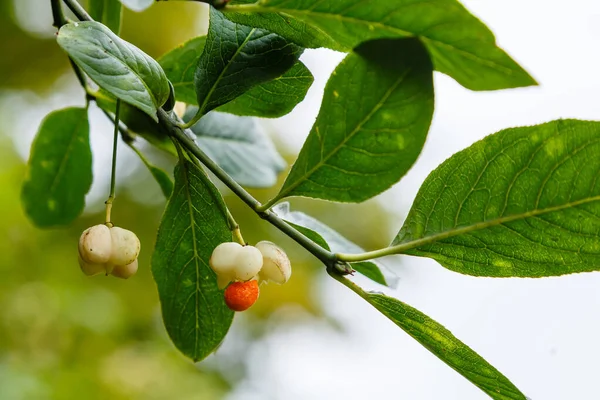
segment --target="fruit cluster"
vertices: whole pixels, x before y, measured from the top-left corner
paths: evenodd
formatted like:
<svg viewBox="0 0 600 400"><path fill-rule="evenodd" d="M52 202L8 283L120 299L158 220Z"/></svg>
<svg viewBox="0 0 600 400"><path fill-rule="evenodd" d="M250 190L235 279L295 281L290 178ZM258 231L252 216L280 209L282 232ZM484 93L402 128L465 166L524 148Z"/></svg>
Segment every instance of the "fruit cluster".
<svg viewBox="0 0 600 400"><path fill-rule="evenodd" d="M110 274L118 278L126 279L132 276L137 272L138 266L138 257L140 250L140 241L134 233L128 230L117 227L109 227L103 224L90 227L83 232L79 240L78 251L79 264L82 270L85 274L90 276L102 273Z"/></svg>
<svg viewBox="0 0 600 400"><path fill-rule="evenodd" d="M259 282L274 282L278 284L282 284L288 281L291 275L291 266L290 261L285 252L273 243L268 241L260 241L256 246L244 245L233 242L222 243L215 248L209 262L210 266L217 276L217 282L220 289L226 288L224 295L227 306L234 311L245 311L255 303L259 295Z"/></svg>

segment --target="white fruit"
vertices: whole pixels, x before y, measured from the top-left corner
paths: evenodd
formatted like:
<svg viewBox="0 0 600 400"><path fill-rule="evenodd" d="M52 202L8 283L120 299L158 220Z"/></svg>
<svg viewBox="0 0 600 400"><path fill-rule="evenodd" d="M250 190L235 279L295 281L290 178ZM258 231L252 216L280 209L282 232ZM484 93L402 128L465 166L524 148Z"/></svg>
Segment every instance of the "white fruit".
<svg viewBox="0 0 600 400"><path fill-rule="evenodd" d="M261 270L263 263L263 259L262 254L256 247L247 245L241 248L238 253L235 259L235 276L236 280L247 281L255 277Z"/></svg>
<svg viewBox="0 0 600 400"><path fill-rule="evenodd" d="M108 262L112 252L112 242L110 229L106 225L100 224L91 227L85 230L80 237L78 249L83 262L94 264L102 264Z"/></svg>
<svg viewBox="0 0 600 400"><path fill-rule="evenodd" d="M280 284L286 283L289 279L291 275L291 264L289 258L283 250L273 243L268 241L262 241L257 243L256 248L262 253L263 259L263 265L259 275L261 280L270 281Z"/></svg>
<svg viewBox="0 0 600 400"><path fill-rule="evenodd" d="M233 242L220 243L214 250L209 261L210 268L216 273L218 286L222 290L229 282L235 279L236 258L242 247L239 243Z"/></svg>
<svg viewBox="0 0 600 400"><path fill-rule="evenodd" d="M140 250L140 241L134 233L125 229L117 227L111 227L110 231L112 242L112 253L109 260L110 263L116 266L125 266L134 262L138 257Z"/></svg>
<svg viewBox="0 0 600 400"><path fill-rule="evenodd" d="M138 260L136 259L131 263L126 265L120 266L115 266L110 273L114 276L119 278L126 279L127 279L132 276L137 272L138 268Z"/></svg>
<svg viewBox="0 0 600 400"><path fill-rule="evenodd" d="M78 255L78 261L81 269L84 274L90 276L96 275L102 273L106 271L106 264L93 263L89 263L82 259L81 255Z"/></svg>

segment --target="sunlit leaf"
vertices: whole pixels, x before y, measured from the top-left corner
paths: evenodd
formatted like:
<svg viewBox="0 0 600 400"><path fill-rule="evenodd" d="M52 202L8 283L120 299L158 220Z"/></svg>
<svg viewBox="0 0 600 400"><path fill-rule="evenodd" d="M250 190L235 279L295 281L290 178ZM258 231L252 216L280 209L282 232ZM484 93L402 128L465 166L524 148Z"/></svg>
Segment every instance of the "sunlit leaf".
<svg viewBox="0 0 600 400"><path fill-rule="evenodd" d="M270 30L304 47L311 48L326 47L338 50L347 51L368 40L383 38L393 38L419 36L432 56L436 69L452 77L465 87L475 90L489 90L534 85L535 81L495 43L495 37L485 25L472 15L457 0L435 0L425 1L403 0L339 0L333 1L311 0L262 0L254 4L233 5L226 8L228 18L239 23Z"/></svg>
<svg viewBox="0 0 600 400"><path fill-rule="evenodd" d="M454 155L431 173L420 190L404 225L394 242L399 252L433 258L448 268L461 273L480 276L509 277L539 277L600 270L600 123L572 120L560 120L536 126L503 130Z"/></svg>
<svg viewBox="0 0 600 400"><path fill-rule="evenodd" d="M343 202L362 202L384 191L400 180L415 162L423 147L433 115L434 101L432 76L433 72L429 56L419 41L414 39L370 41L362 44L341 63L334 72L326 87L322 106L316 121L292 169L276 199L292 196L303 196Z"/></svg>
<svg viewBox="0 0 600 400"><path fill-rule="evenodd" d="M435 355L483 391L493 399L500 400L526 400L525 396L505 376L469 347L458 339L448 330L443 326L418 310L394 298L380 294L365 292L354 284L341 277L343 283L362 297L379 311Z"/></svg>

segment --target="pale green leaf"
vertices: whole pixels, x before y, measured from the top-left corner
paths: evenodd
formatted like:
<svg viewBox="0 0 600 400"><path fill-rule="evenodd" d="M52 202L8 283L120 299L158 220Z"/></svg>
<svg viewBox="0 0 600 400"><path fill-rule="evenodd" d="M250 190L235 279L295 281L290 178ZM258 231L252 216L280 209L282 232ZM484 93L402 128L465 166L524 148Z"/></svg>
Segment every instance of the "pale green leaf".
<svg viewBox="0 0 600 400"><path fill-rule="evenodd" d="M249 117L242 117L214 111L205 116L190 129L197 135L197 142L200 148L214 161L237 182L244 186L259 188L271 187L276 184L278 175L288 166L285 161L279 154L264 129L260 126L255 118ZM197 111L197 107L189 107L184 120L191 119Z"/></svg>
<svg viewBox="0 0 600 400"><path fill-rule="evenodd" d="M67 225L75 220L83 211L85 204L85 196L91 187L92 179L92 156L89 139L89 126L86 108L67 108L50 113L43 121L32 145L25 179L22 188L21 197L26 214L38 227L50 227Z"/></svg>
<svg viewBox="0 0 600 400"><path fill-rule="evenodd" d="M334 72L326 87L322 106L316 121L292 169L276 199L292 196L303 196L345 202L362 202L384 191L400 180L412 166L420 153L425 142L433 114L434 100L431 63L428 55L420 42L414 39L370 41L362 44L341 63ZM398 54L394 58L388 54Z"/></svg>
<svg viewBox="0 0 600 400"><path fill-rule="evenodd" d="M169 83L161 67L156 61L136 47L121 39L103 25L97 22L79 22L65 25L59 31L57 38L58 43L71 57L76 64L93 80L103 89L127 103L139 108L157 121L156 113L158 108L166 102L170 93Z"/></svg>
<svg viewBox="0 0 600 400"><path fill-rule="evenodd" d="M600 270L600 123L572 120L559 120L536 126L503 130L456 154L431 173L421 188L404 225L393 243L397 252L433 258L447 268L461 273L479 276L506 277L541 277Z"/></svg>
<svg viewBox="0 0 600 400"><path fill-rule="evenodd" d="M365 251L361 247L350 241L328 226L304 213L297 211L291 211L289 203L285 202L278 205L272 209L279 217L285 220L314 242L325 249L338 253L362 253ZM360 262L351 264L352 268L363 275L377 283L387 286L394 286L398 278L390 276L386 277L382 271L387 269L380 261L373 261L371 262Z"/></svg>
<svg viewBox="0 0 600 400"><path fill-rule="evenodd" d="M269 30L283 36L304 47L311 48L326 47L338 50L347 51L368 40L383 38L393 38L419 36L431 54L436 69L452 77L465 87L475 90L489 90L534 85L535 81L495 43L494 35L486 26L470 13L457 0L339 0L333 1L311 0L262 0L254 4L233 5L226 8L228 18L236 22Z"/></svg>
<svg viewBox="0 0 600 400"><path fill-rule="evenodd" d="M203 359L215 350L224 338L232 322L233 312L227 308L224 301L223 292L217 288L216 276L209 266L208 262L214 248L222 242L231 241L232 236L229 229L222 197L203 171L187 160L182 160L175 168L175 187L162 219L152 260L152 272L158 287L164 323L171 340L182 353L196 361Z"/></svg>

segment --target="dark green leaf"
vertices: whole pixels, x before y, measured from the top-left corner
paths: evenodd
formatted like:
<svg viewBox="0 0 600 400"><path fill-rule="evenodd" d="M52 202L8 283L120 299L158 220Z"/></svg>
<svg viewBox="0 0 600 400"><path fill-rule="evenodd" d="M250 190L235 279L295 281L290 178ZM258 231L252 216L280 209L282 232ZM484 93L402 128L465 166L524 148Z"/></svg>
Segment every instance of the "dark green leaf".
<svg viewBox="0 0 600 400"><path fill-rule="evenodd" d="M25 211L29 217L39 227L49 227L67 225L77 218L83 210L85 205L85 195L89 191L92 181L92 156L89 140L89 126L86 108L66 108L49 114L43 121L32 145L26 176L23 184L21 196Z"/></svg>
<svg viewBox="0 0 600 400"><path fill-rule="evenodd" d="M218 108L221 111L242 116L254 116L266 118L277 118L285 115L291 112L305 97L314 80L313 76L306 66L302 62L298 61L294 66L281 76L271 81L256 86L234 100Z"/></svg>
<svg viewBox="0 0 600 400"><path fill-rule="evenodd" d="M291 69L275 79L258 85L221 107L217 110L238 115L274 118L282 116L290 112L305 96L314 79L311 73L299 60ZM195 68L204 49L206 37L202 36L190 40L162 56L159 61L176 90L176 98L180 101L196 105L197 101L194 85L194 78Z"/></svg>
<svg viewBox="0 0 600 400"><path fill-rule="evenodd" d="M425 1L403 0L340 0L332 1L310 0L263 0L255 4L232 6L226 8L228 18L235 22L270 30L285 37L302 46L311 48L326 47L338 50L347 51L357 46L362 42L373 39L418 36L422 39L432 56L436 69L452 77L465 87L475 90L489 90L534 85L535 81L495 43L494 35L487 27L471 14L457 0L435 0Z"/></svg>
<svg viewBox="0 0 600 400"><path fill-rule="evenodd" d="M92 18L108 27L111 31L119 35L121 27L122 17L122 3L118 0L89 0L89 13Z"/></svg>
<svg viewBox="0 0 600 400"><path fill-rule="evenodd" d="M136 47L121 39L103 25L97 22L80 22L65 25L59 31L57 39L59 45L69 54L76 64L80 67L102 88L116 97L140 109L157 121L156 110L167 101L170 92L169 83L161 67L156 61Z"/></svg>
<svg viewBox="0 0 600 400"><path fill-rule="evenodd" d="M120 0L123 5L130 9L134 11L139 12L143 11L152 5L154 1L159 1L157 0Z"/></svg>
<svg viewBox="0 0 600 400"><path fill-rule="evenodd" d="M210 12L210 25L205 47L195 73L194 82L199 108L199 114L203 115L216 108L231 101L255 86L279 77L292 67L297 61L303 49L270 32L233 23L224 18L222 13L211 7Z"/></svg>
<svg viewBox="0 0 600 400"><path fill-rule="evenodd" d="M282 188L276 199L292 196L303 196L343 202L362 202L386 190L403 177L420 154L426 138L433 114L434 100L431 63L428 54L417 39L385 40L363 43L337 67L327 85L322 106L316 122ZM393 58L388 54L399 54Z"/></svg>
<svg viewBox="0 0 600 400"><path fill-rule="evenodd" d="M440 324L418 310L396 299L381 294L367 293L351 282L341 278L345 284L357 293L393 322L435 355L487 394L493 399L502 400L526 400L525 396L501 373L478 354L458 339L448 330Z"/></svg>
<svg viewBox="0 0 600 400"><path fill-rule="evenodd" d="M600 123L571 120L560 120L536 126L504 130L488 137L453 156L430 174L420 190L404 225L393 243L397 252L433 258L449 269L469 275L500 277L539 277L600 270Z"/></svg>
<svg viewBox="0 0 600 400"><path fill-rule="evenodd" d="M143 163L148 169L153 177L159 185L163 194L168 201L173 191L173 182L166 172L150 163L147 158L143 155L139 149L132 144L129 145L139 157Z"/></svg>
<svg viewBox="0 0 600 400"><path fill-rule="evenodd" d="M276 150L271 140L254 118L250 117L242 117L214 111L208 114L190 129L197 135L197 142L202 150L235 180L242 185L259 188L270 187L276 184L278 174L286 168L286 163ZM197 113L197 107L188 107L184 121L190 119Z"/></svg>
<svg viewBox="0 0 600 400"><path fill-rule="evenodd" d="M302 212L294 211L290 211L289 202L278 204L273 210L275 213L317 244L327 250L333 251L337 253L362 253L364 250L344 237L328 226ZM381 271L384 267L380 262L360 262L350 264L358 272L377 283L387 286L392 286Z"/></svg>
<svg viewBox="0 0 600 400"><path fill-rule="evenodd" d="M231 241L231 236L224 210L224 205L222 197L203 171L190 162L183 159L175 168L175 187L166 209L159 230L155 249L152 259L152 271L158 287L164 322L168 333L175 346L185 355L197 361L203 359L215 350L225 336L232 322L233 312L224 304L223 291L218 289L215 275L208 265L208 261L215 247L222 242Z"/></svg>

